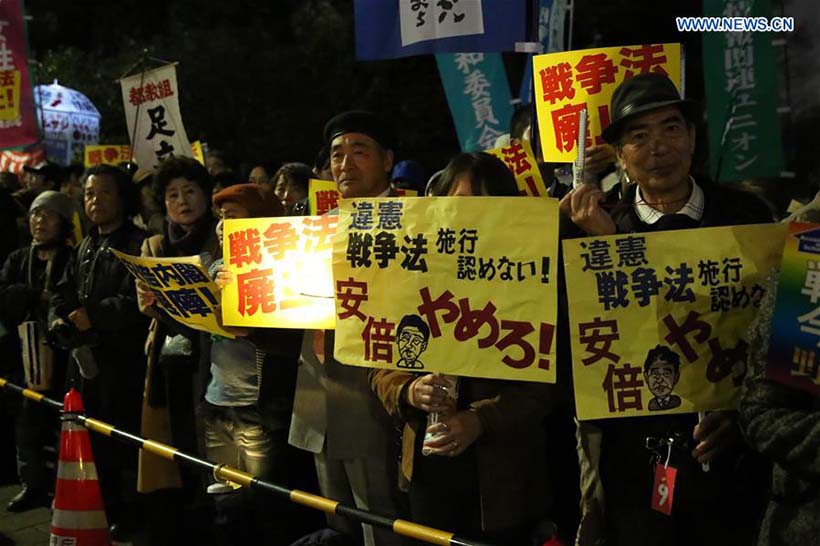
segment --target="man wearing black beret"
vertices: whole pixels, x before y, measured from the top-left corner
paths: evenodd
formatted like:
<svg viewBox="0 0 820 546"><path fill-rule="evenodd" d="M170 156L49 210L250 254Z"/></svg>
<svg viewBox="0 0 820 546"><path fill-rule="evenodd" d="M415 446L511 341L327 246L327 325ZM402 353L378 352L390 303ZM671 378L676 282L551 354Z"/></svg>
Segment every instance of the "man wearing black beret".
<svg viewBox="0 0 820 546"><path fill-rule="evenodd" d="M334 338L332 331L306 331L302 347L289 439L292 446L313 452L322 495L345 503L386 515L400 516L396 509L397 485L396 453L392 444L392 424L382 405L370 389L367 368L343 365L333 358ZM393 164L394 141L391 132L379 118L368 112L352 111L340 114L330 120L324 130L325 145L329 148L331 171L342 198L391 197L389 177ZM354 523L338 516L327 516L332 527L353 537L366 546L390 546L404 544L402 538L388 531Z"/></svg>

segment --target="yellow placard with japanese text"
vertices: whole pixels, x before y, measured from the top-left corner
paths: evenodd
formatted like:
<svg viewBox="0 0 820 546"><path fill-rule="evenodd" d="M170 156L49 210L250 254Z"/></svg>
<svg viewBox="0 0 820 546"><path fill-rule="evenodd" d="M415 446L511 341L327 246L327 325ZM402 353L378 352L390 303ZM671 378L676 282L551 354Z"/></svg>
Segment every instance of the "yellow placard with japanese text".
<svg viewBox="0 0 820 546"><path fill-rule="evenodd" d="M673 43L625 46L571 51L538 55L533 58L534 99L536 106L542 153L545 161L570 163L576 159L579 113L586 108L588 115L587 145L604 143L601 136L603 128L607 127L611 118L609 110L612 94L619 84L625 79L641 73L654 72L665 74L673 81L677 88L681 91L681 45Z"/></svg>
<svg viewBox="0 0 820 546"><path fill-rule="evenodd" d="M313 215L322 215L334 209L338 206L339 194L335 181L329 180L309 179L309 212Z"/></svg>
<svg viewBox="0 0 820 546"><path fill-rule="evenodd" d="M21 83L21 70L4 70L0 72L0 121L10 121L18 119L20 115Z"/></svg>
<svg viewBox="0 0 820 546"><path fill-rule="evenodd" d="M235 326L324 329L333 329L335 324L331 262L332 242L338 218L334 215L268 218L226 220L224 224L223 247L224 263L235 276L235 281L223 289L223 320L226 325Z"/></svg>
<svg viewBox="0 0 820 546"><path fill-rule="evenodd" d="M129 161L131 157L131 149L129 145L121 145L112 144L108 145L86 145L84 152L84 167L91 167L102 164L113 165Z"/></svg>
<svg viewBox="0 0 820 546"><path fill-rule="evenodd" d="M555 199L511 197L429 197L424 199L406 198L376 198L339 201L339 225L333 252L336 310L335 359L349 365L389 369L436 372L464 376L544 382L556 382L555 348L558 205Z"/></svg>
<svg viewBox="0 0 820 546"><path fill-rule="evenodd" d="M336 208L341 197L335 182L326 180L309 179L309 211L311 215L322 215ZM401 196L417 196L418 192L414 190L404 189L398 189L394 191Z"/></svg>
<svg viewBox="0 0 820 546"><path fill-rule="evenodd" d="M191 145L193 156L200 164L205 165L205 158L203 148L201 141L198 140L191 143Z"/></svg>
<svg viewBox="0 0 820 546"><path fill-rule="evenodd" d="M747 331L765 294L766 279L780 262L786 230L785 225L769 224L583 238L563 242L569 312L573 375L577 414L580 420L708 411L735 407L746 371Z"/></svg>
<svg viewBox="0 0 820 546"><path fill-rule="evenodd" d="M529 140L512 143L509 147L486 150L486 152L497 157L504 162L514 175L521 195L533 197L549 197Z"/></svg>
<svg viewBox="0 0 820 546"><path fill-rule="evenodd" d="M228 333L218 325L215 312L219 304L219 289L211 279L199 256L165 258L143 257L132 256L110 249L135 278L142 281L154 295L160 308L171 318L191 328L233 339L233 335Z"/></svg>

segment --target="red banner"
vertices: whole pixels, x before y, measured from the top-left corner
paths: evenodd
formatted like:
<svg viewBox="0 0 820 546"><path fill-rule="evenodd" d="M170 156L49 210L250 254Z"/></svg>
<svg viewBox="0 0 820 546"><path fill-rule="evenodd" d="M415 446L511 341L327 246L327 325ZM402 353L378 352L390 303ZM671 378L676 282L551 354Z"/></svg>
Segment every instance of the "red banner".
<svg viewBox="0 0 820 546"><path fill-rule="evenodd" d="M38 134L31 81L28 69L26 35L21 0L7 0L0 3L0 149L26 146L38 141Z"/></svg>

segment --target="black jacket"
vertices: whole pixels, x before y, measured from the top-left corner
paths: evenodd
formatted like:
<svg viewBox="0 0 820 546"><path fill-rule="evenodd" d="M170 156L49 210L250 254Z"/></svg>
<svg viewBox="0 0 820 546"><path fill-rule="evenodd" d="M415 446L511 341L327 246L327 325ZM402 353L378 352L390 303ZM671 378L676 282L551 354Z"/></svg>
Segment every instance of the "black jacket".
<svg viewBox="0 0 820 546"><path fill-rule="evenodd" d="M7 258L0 273L0 321L8 333L0 342L0 354L3 360L0 370L19 382L21 378L20 356L21 352L17 326L28 319L40 321L41 331L44 335L48 328L48 304L43 301L42 296L44 290L51 292L55 290L57 283L62 277L72 254L71 246L59 246L49 265L32 259L36 250L33 246L15 250ZM62 387L66 355L65 351L55 351L56 374L53 383L55 388Z"/></svg>
<svg viewBox="0 0 820 546"><path fill-rule="evenodd" d="M698 418L694 413L664 416L650 416L585 422L579 434L581 464L600 477L606 502L605 519L607 544L677 544L688 539L701 544L747 544L751 542L763 501L766 465L743 446L717 457L707 474L689 453L694 446L691 437ZM770 209L753 195L713 184L705 180L696 180L704 194L704 212L696 227L714 227L772 222ZM647 438L665 438L674 433L690 442L672 453L671 462L679 471L672 516L662 515L650 509L653 471L652 454L645 447ZM648 232L654 228L640 220L633 206L637 186L633 184L622 192L619 185L608 192L606 200L619 233ZM587 530L594 528L598 516L587 514L580 528L584 544L593 544L600 532ZM563 216L562 221L562 238L582 237L584 233ZM601 443L599 449L591 438L600 433ZM559 344L559 350L568 358L568 346ZM598 495L590 490L585 493L593 498ZM589 506L602 506L594 501ZM566 321L565 309L560 313Z"/></svg>
<svg viewBox="0 0 820 546"><path fill-rule="evenodd" d="M120 372L126 372L129 379L143 377L145 364L143 348L147 333L148 319L138 310L134 279L122 264L109 249L115 249L130 255L139 256L142 242L147 234L127 222L114 232L106 236L101 236L95 226L85 237L72 257L51 301L51 313L53 318L61 318L67 321L70 313L81 307L85 308L98 340L92 349L102 376L109 367L115 367ZM124 360L133 364L126 367L119 365Z"/></svg>
<svg viewBox="0 0 820 546"><path fill-rule="evenodd" d="M772 214L767 206L751 193L725 187L704 179L697 179L696 182L704 192L704 211L698 227L714 227L763 223L773 222ZM631 184L623 193L619 184L608 191L606 204L621 204L613 209L611 215L620 233L643 232L652 230L639 219L634 207L628 205L634 203L637 184Z"/></svg>

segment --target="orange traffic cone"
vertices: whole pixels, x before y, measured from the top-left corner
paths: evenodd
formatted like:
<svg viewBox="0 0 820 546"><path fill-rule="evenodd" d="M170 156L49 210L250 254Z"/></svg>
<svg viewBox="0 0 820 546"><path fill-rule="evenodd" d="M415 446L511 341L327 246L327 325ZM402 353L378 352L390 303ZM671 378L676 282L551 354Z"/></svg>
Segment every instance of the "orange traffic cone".
<svg viewBox="0 0 820 546"><path fill-rule="evenodd" d="M76 420L76 416L84 412L81 395L72 388L65 396L63 409L57 480L49 546L110 546L111 542L88 431Z"/></svg>

